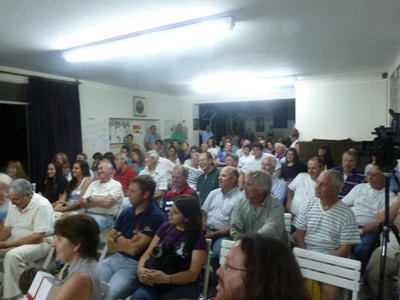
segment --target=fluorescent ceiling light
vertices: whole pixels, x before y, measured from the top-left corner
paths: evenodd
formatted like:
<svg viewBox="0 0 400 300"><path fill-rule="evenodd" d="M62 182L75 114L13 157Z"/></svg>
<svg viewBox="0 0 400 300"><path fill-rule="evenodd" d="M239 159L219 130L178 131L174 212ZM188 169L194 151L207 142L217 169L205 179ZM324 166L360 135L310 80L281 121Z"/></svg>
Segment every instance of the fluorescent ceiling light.
<svg viewBox="0 0 400 300"><path fill-rule="evenodd" d="M70 62L77 62L81 61L94 60L151 53L163 51L179 51L191 47L212 42L220 38L233 28L234 24L233 18L229 16L225 17L220 17L212 16L163 26L133 33L112 38L65 50L63 54L66 60Z"/></svg>
<svg viewBox="0 0 400 300"><path fill-rule="evenodd" d="M228 74L224 75L212 75L203 77L195 81L193 87L197 92L202 93L231 92L256 93L264 92L268 90L287 87L293 87L296 81L296 77L260 77L260 75L252 74Z"/></svg>

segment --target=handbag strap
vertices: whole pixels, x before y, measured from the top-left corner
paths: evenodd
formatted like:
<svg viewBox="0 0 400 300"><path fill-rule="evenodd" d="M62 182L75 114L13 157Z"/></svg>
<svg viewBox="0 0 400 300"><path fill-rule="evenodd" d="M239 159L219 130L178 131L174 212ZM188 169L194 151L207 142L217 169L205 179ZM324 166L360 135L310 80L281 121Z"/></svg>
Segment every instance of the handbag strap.
<svg viewBox="0 0 400 300"><path fill-rule="evenodd" d="M171 242L169 242L167 243L173 246L173 244L177 242L185 233L185 231L182 231L179 235L174 238ZM165 230L163 233L163 239L174 227L175 229L175 225L174 224L170 224ZM160 240L159 245L161 242Z"/></svg>

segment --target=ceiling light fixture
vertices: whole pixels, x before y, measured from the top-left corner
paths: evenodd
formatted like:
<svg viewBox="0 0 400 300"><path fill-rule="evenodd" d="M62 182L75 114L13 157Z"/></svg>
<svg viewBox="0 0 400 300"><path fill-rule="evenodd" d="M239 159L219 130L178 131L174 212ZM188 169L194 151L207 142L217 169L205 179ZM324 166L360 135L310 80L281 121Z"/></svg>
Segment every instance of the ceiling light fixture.
<svg viewBox="0 0 400 300"><path fill-rule="evenodd" d="M197 92L202 93L230 92L249 93L261 93L273 89L293 87L296 81L296 78L287 76L283 77L260 77L259 75L243 74L228 74L226 75L214 75L203 77L195 81L193 87Z"/></svg>
<svg viewBox="0 0 400 300"><path fill-rule="evenodd" d="M212 16L208 17L181 22L132 33L68 49L63 52L64 59L70 62L75 62L91 60L95 60L142 54L146 54L163 51L177 51L198 45L205 44L219 39L234 27L234 19L230 16Z"/></svg>

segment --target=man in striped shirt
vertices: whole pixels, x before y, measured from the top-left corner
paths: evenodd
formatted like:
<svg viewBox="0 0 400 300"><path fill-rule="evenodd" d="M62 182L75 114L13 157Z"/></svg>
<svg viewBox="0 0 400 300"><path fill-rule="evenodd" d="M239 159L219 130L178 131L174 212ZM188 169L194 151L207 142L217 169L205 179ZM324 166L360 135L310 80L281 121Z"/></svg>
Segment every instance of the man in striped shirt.
<svg viewBox="0 0 400 300"><path fill-rule="evenodd" d="M294 220L294 225L296 228L296 242L297 246L306 249L342 257L348 257L350 253L352 245L360 243L360 236L355 216L352 210L348 206L338 199L338 195L344 184L343 179L339 172L332 170L328 170L321 173L317 180L315 188L315 194L316 198L309 198L302 206L299 213ZM339 289L333 285L323 284L321 286L324 300L339 299Z"/></svg>
<svg viewBox="0 0 400 300"><path fill-rule="evenodd" d="M352 151L345 151L342 156L342 164L339 166L332 169L337 171L344 177L344 185L342 189L338 195L338 198L341 199L345 197L352 189L354 187L364 181L365 177L363 174L356 170L357 160L357 154Z"/></svg>

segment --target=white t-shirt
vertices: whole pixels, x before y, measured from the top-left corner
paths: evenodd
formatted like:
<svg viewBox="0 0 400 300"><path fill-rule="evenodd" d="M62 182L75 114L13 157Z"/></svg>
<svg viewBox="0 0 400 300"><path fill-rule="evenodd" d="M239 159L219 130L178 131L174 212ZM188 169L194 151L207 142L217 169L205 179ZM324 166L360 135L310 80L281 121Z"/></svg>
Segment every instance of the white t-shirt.
<svg viewBox="0 0 400 300"><path fill-rule="evenodd" d="M112 179L107 182L103 183L99 180L92 182L89 186L83 198L87 198L90 196L97 196L104 197L110 194L115 200L114 204L108 208L96 207L88 209L88 211L99 214L111 215L115 216L118 212L119 208L123 198L123 194L122 187L121 183L113 179Z"/></svg>
<svg viewBox="0 0 400 300"><path fill-rule="evenodd" d="M354 187L341 201L350 206L356 216L357 224L361 226L366 226L371 224L376 221L376 217L380 212L384 210L385 202L385 189L377 190L372 188L369 183L362 183ZM390 204L392 204L396 197L396 195L392 192L390 192L389 197Z"/></svg>
<svg viewBox="0 0 400 300"><path fill-rule="evenodd" d="M14 241L31 235L34 233L41 233L46 232L43 241L51 242L53 238L49 237L53 232L53 226L54 218L52 206L48 200L39 194L34 193L27 207L20 212L16 206L10 203L5 223L5 226L11 227L11 240Z"/></svg>
<svg viewBox="0 0 400 300"><path fill-rule="evenodd" d="M294 196L290 210L290 212L294 214L298 214L301 206L305 201L311 198L315 198L315 186L316 182L312 179L308 173L304 172L305 173L299 173L295 178L289 185L288 188L294 192Z"/></svg>
<svg viewBox="0 0 400 300"><path fill-rule="evenodd" d="M259 160L256 160L253 154L248 156L249 158L243 161L242 162L242 170L246 173L253 170L261 170L261 167L263 159L267 157L271 157L275 159L276 160L276 164L275 171L281 168L281 164L277 158L273 155L268 153L263 153L263 154Z"/></svg>

